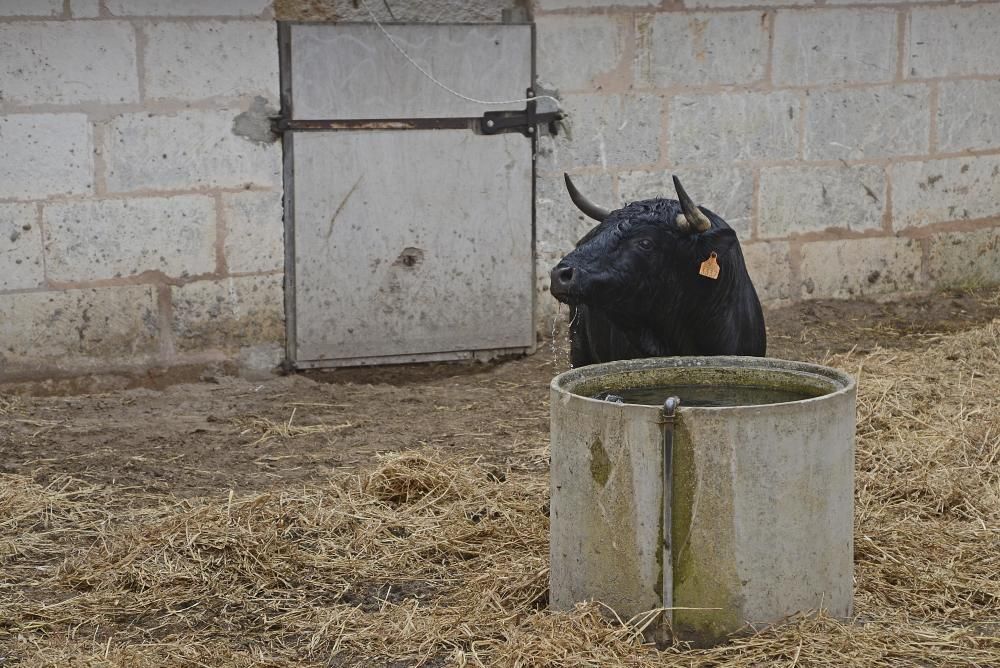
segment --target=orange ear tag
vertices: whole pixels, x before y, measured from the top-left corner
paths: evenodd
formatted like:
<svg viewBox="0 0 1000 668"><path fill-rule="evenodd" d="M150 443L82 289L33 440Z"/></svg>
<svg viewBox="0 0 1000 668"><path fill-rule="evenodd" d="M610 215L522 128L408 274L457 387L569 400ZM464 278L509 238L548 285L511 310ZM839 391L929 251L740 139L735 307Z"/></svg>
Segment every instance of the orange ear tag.
<svg viewBox="0 0 1000 668"><path fill-rule="evenodd" d="M717 254L713 251L705 261L701 263L699 271L700 275L714 280L717 279L720 273L720 268L717 262Z"/></svg>

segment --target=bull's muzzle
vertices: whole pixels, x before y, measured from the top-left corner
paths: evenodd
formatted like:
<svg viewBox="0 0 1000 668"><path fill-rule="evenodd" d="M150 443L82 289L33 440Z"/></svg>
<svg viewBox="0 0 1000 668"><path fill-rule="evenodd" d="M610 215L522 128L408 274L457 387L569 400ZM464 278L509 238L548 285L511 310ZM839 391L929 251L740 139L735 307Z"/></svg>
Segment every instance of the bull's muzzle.
<svg viewBox="0 0 1000 668"><path fill-rule="evenodd" d="M567 304L571 304L579 300L573 299L579 291L578 280L579 272L572 267L561 262L552 269L550 276L550 292L556 299Z"/></svg>

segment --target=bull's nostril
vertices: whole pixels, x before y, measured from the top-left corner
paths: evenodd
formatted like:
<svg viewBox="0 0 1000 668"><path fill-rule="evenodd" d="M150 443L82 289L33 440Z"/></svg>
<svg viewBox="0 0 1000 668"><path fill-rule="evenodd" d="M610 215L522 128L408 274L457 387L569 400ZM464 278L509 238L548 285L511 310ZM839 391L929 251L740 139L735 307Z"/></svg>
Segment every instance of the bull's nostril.
<svg viewBox="0 0 1000 668"><path fill-rule="evenodd" d="M571 267L564 267L559 270L558 275L559 280L564 283L569 283L573 280L574 269Z"/></svg>

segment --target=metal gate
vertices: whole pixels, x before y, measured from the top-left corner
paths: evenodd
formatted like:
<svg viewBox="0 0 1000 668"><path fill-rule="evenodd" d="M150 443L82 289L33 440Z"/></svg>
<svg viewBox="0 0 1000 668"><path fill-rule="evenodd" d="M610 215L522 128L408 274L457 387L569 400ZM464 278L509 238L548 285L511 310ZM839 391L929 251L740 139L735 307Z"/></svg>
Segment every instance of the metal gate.
<svg viewBox="0 0 1000 668"><path fill-rule="evenodd" d="M283 135L285 174L287 356L296 368L461 359L534 349L533 103L508 104L483 114L483 106L458 99L430 81L372 24L281 24L279 29L282 83L282 115L277 124ZM481 99L523 99L532 81L532 30L530 25L395 25L387 26L398 45L420 65L466 95Z"/></svg>

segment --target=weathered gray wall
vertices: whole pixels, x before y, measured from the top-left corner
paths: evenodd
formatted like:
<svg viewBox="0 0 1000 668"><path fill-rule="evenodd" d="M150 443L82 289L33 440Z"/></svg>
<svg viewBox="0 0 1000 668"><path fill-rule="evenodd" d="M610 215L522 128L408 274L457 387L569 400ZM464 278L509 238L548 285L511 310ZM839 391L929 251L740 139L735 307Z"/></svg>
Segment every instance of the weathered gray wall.
<svg viewBox="0 0 1000 668"><path fill-rule="evenodd" d="M698 201L725 216L740 234L757 289L766 301L897 293L939 286L1000 283L1000 3L986 1L974 3L836 0L822 4L806 0L535 0L539 79L547 88L557 89L570 116L571 135L544 139L538 160L539 287L547 290L547 270L591 224L570 207L561 182L564 170L597 202L617 203L659 195L673 196L670 174L679 174ZM554 309L553 300L541 297L539 304Z"/></svg>
<svg viewBox="0 0 1000 668"><path fill-rule="evenodd" d="M0 380L111 372L241 359L251 367L277 363L283 338L281 168L280 145L258 127L279 100L276 31L269 0L113 0L89 1L3 0L0 4L0 320Z"/></svg>
<svg viewBox="0 0 1000 668"><path fill-rule="evenodd" d="M548 269L591 224L571 208L560 175L568 170L593 199L611 203L670 193L669 175L677 172L701 202L725 215L740 233L759 292L766 301L895 293L946 285L1000 282L1000 2L937 2L762 0L400 0L368 0L381 19L430 22L499 21L504 9L532 11L537 27L539 83L557 91L570 115L570 133L540 140L537 190L539 291L546 292ZM278 362L283 342L281 148L260 129L278 104L276 19L367 20L364 8L349 0L133 0L1 0L0 7L0 381L229 362L261 368ZM556 302L539 295L539 330L549 331Z"/></svg>

